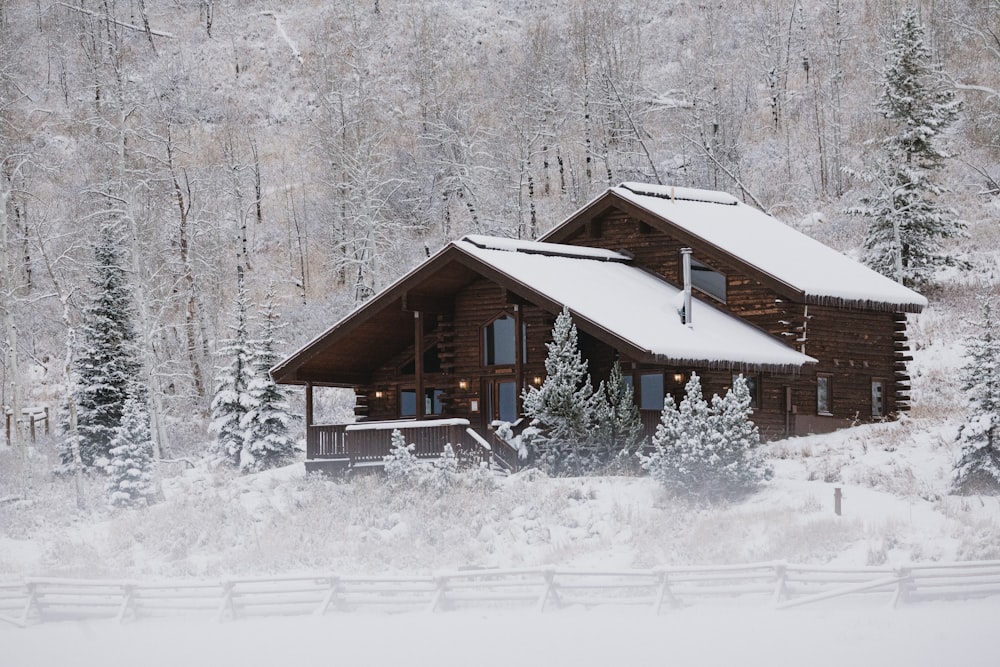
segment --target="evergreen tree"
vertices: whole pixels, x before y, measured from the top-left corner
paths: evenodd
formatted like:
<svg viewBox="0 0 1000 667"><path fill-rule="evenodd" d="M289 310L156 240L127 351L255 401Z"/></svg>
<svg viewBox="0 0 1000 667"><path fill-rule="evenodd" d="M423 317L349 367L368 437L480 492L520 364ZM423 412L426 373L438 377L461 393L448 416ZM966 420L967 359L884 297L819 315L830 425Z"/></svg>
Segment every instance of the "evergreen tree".
<svg viewBox="0 0 1000 667"><path fill-rule="evenodd" d="M290 462L296 456L295 443L289 432L290 414L285 392L272 380L269 370L280 360L275 348L277 344L276 335L278 328L274 291L271 287L266 296L263 318L263 330L260 340L250 345L254 351L253 364L254 375L247 385L250 407L240 422L244 430L240 466L245 471L252 472L280 466Z"/></svg>
<svg viewBox="0 0 1000 667"><path fill-rule="evenodd" d="M235 324L231 326L232 337L223 342L219 352L221 358L228 359L228 366L221 368L216 390L211 403L212 419L210 428L216 434L215 451L235 467L240 466L244 442L243 419L254 406L250 388L253 379L253 353L249 344L248 321L249 300L244 284L242 268L238 266L238 290L236 302Z"/></svg>
<svg viewBox="0 0 1000 667"><path fill-rule="evenodd" d="M967 362L962 371L962 388L967 393L970 410L969 416L959 429L958 440L962 447L959 459L954 469L954 487L956 492L964 494L981 493L997 493L1000 489L1000 344L990 303L986 301L982 304L981 334L968 339L966 352Z"/></svg>
<svg viewBox="0 0 1000 667"><path fill-rule="evenodd" d="M122 420L124 406L141 368L133 321L135 317L131 293L128 287L117 227L112 223L101 227L94 249L94 274L89 280L92 290L88 303L83 307L73 371L75 375L76 433L69 433L61 448L61 461L66 467L74 464L71 438L76 438L83 467L102 467L107 463L112 441ZM136 386L137 398L142 401L145 394Z"/></svg>
<svg viewBox="0 0 1000 667"><path fill-rule="evenodd" d="M399 429L393 429L391 436L391 453L383 457L384 468L390 484L397 487L415 487L422 481L425 473L425 466L414 454L416 444L407 444L404 437Z"/></svg>
<svg viewBox="0 0 1000 667"><path fill-rule="evenodd" d="M522 395L525 414L541 429L542 435L536 442L540 463L555 473L579 473L590 461L593 452L592 437L596 422L596 411L593 388L587 370L587 364L578 347L578 333L566 308L556 319L553 329L553 341L547 344L548 353L545 362L547 376L541 387L531 387Z"/></svg>
<svg viewBox="0 0 1000 667"><path fill-rule="evenodd" d="M863 205L850 211L872 219L864 243L866 264L905 285L918 285L928 282L936 268L955 263L955 259L940 249L940 241L959 235L963 229L954 210L939 203L939 196L948 191L936 181L935 174L943 165L948 156L938 146L941 134L957 117L959 106L953 90L946 86L925 42L923 29L913 8L904 10L891 45L888 64L883 74L883 89L876 108L895 127L895 133L882 140L882 153L875 170L862 176L875 187L875 193L861 201Z"/></svg>
<svg viewBox="0 0 1000 667"><path fill-rule="evenodd" d="M636 453L641 446L643 438L643 428L639 411L634 399L634 390L625 380L620 364L616 361L613 365L607 381L602 381L595 396L595 402L597 406L597 428L595 440L600 451L604 452L606 460L615 456L630 457Z"/></svg>
<svg viewBox="0 0 1000 667"><path fill-rule="evenodd" d="M148 414L143 403L131 396L125 401L121 423L110 444L110 462L107 467L109 477L106 487L109 503L117 507L129 507L147 504L154 490L152 479L153 461L153 445L150 433Z"/></svg>
<svg viewBox="0 0 1000 667"><path fill-rule="evenodd" d="M710 501L738 496L750 491L770 475L770 469L758 453L759 435L757 427L749 420L751 400L746 381L740 376L724 398L714 397L711 406L704 400L700 380L695 373L686 385L684 398L677 407L670 395L666 396L660 422L653 438L653 452L648 456L640 455L641 466L650 472L651 476L672 491Z"/></svg>

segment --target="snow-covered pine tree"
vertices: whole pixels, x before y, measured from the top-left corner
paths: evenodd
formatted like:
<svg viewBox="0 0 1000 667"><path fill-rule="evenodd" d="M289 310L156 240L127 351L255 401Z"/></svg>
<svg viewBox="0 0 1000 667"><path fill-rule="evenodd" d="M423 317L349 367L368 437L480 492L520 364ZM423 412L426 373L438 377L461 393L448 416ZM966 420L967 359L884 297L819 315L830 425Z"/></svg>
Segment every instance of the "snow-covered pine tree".
<svg viewBox="0 0 1000 667"><path fill-rule="evenodd" d="M141 387L131 388L141 369L133 321L135 317L132 298L123 264L121 233L118 226L111 222L101 226L93 249L95 261L93 274L89 280L92 292L83 308L73 367L75 377L76 433L68 433L60 452L62 465L69 467L75 465L72 438L76 438L84 468L101 467L107 462L112 440L121 422L125 403L132 389L142 401L145 393Z"/></svg>
<svg viewBox="0 0 1000 667"><path fill-rule="evenodd" d="M245 472L254 472L284 465L292 461L296 455L295 442L289 433L290 414L286 394L271 378L269 371L280 359L275 349L278 343L276 336L279 329L274 290L270 287L266 295L262 319L263 328L260 339L252 342L250 346L253 351L252 363L254 374L247 387L250 400L250 409L242 418L241 424L244 430L243 448L240 457L240 467Z"/></svg>
<svg viewBox="0 0 1000 667"><path fill-rule="evenodd" d="M554 322L552 342L546 344L548 352L545 362L547 376L540 387L531 387L522 394L525 415L542 430L542 437L536 440L540 464L556 474L575 474L590 463L593 447L592 436L596 422L596 411L593 388L587 369L588 365L579 350L577 330L568 311L565 307Z"/></svg>
<svg viewBox="0 0 1000 667"><path fill-rule="evenodd" d="M704 400L700 379L693 373L685 388L685 396L678 407L670 396L666 397L660 423L652 440L653 451L649 456L639 455L642 467L650 472L651 476L673 492L710 501L739 496L751 490L770 475L770 469L758 453L759 434L755 425L749 420L751 399L745 380L741 376L724 398L714 397L711 406Z"/></svg>
<svg viewBox="0 0 1000 667"><path fill-rule="evenodd" d="M148 413L143 402L130 396L125 402L121 421L110 444L110 462L107 467L108 477L106 488L109 503L116 507L131 507L147 504L154 491L153 478L153 445L150 433Z"/></svg>
<svg viewBox="0 0 1000 667"><path fill-rule="evenodd" d="M607 380L602 382L596 394L597 416L596 444L599 452L606 459L619 456L631 458L641 446L643 439L643 428L639 411L634 399L634 390L625 380L620 364L616 361L613 365Z"/></svg>
<svg viewBox="0 0 1000 667"><path fill-rule="evenodd" d="M734 381L732 387L724 397L714 396L712 402L712 413L710 421L716 440L714 451L719 460L713 467L714 495L718 497L732 497L742 495L753 490L763 481L771 476L773 470L761 454L759 429L750 418L752 414L752 397L746 379L740 374Z"/></svg>
<svg viewBox="0 0 1000 667"><path fill-rule="evenodd" d="M875 169L861 175L874 187L874 192L849 212L872 219L864 242L865 260L869 266L901 283L912 286L928 283L937 267L955 264L955 258L941 249L940 241L961 234L963 228L954 210L940 203L939 199L947 190L937 182L935 175L949 156L939 148L941 133L956 120L959 108L953 89L947 86L925 42L923 29L914 8L906 8L894 33L882 82L883 89L876 108L891 124L894 132L881 141L882 152Z"/></svg>
<svg viewBox="0 0 1000 667"><path fill-rule="evenodd" d="M958 440L962 447L959 459L955 466L953 484L956 492L962 494L988 493L993 494L1000 492L1000 342L990 301L983 301L980 333L969 338L966 343L966 364L962 370L962 388L967 394L970 411L968 417L959 429Z"/></svg>
<svg viewBox="0 0 1000 667"><path fill-rule="evenodd" d="M219 351L220 359L229 362L221 368L211 406L212 417L210 428L216 436L215 452L236 468L240 465L244 441L243 419L254 405L249 389L253 378L253 355L249 341L249 300L244 283L242 267L237 266L238 290L235 305L235 324L231 325L232 337L222 342Z"/></svg>

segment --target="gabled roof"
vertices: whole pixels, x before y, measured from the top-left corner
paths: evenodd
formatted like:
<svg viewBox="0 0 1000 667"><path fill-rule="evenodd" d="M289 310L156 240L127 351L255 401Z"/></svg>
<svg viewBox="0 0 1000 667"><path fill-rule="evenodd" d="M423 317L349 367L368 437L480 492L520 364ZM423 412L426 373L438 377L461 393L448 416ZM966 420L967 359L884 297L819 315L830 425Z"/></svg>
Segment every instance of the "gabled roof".
<svg viewBox="0 0 1000 667"><path fill-rule="evenodd" d="M704 244L724 254L736 265L745 268L748 275L757 277L804 302L880 310L921 311L927 304L926 298L825 245L795 230L776 219L721 192L627 182L604 193L543 237L542 241L566 239L577 228L612 207L624 209L686 242Z"/></svg>
<svg viewBox="0 0 1000 667"><path fill-rule="evenodd" d="M693 327L683 325L678 312L680 290L655 275L630 264L626 255L601 249L477 236L470 236L449 245L272 369L272 375L279 383L364 384L363 376L386 360L377 356L371 341L380 340L382 348L400 350L413 343L412 315L406 311L408 303L440 303L481 275L520 297L554 313L567 306L580 329L642 362L789 371L816 362L742 320L695 299L692 308Z"/></svg>

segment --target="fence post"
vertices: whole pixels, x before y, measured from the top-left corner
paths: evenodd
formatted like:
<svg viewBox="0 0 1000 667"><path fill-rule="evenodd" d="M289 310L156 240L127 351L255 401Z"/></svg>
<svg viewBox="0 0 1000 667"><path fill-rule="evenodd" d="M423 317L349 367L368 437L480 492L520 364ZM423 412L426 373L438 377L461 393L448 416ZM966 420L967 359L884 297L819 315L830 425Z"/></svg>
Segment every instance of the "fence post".
<svg viewBox="0 0 1000 667"><path fill-rule="evenodd" d="M435 577L436 588L430 604L427 611L430 613L437 611L440 604L445 597L447 585L447 576L443 575L440 575Z"/></svg>
<svg viewBox="0 0 1000 667"><path fill-rule="evenodd" d="M30 435L32 443L36 443L36 424L35 413L31 412L29 417L30 421Z"/></svg>
<svg viewBox="0 0 1000 667"><path fill-rule="evenodd" d="M892 598L890 606L893 608L897 607L901 602L905 604L912 582L912 573L910 567L899 567L895 569L898 580L894 594Z"/></svg>
<svg viewBox="0 0 1000 667"><path fill-rule="evenodd" d="M44 415L45 425L44 432L46 436L50 434L50 416L49 407L45 405L44 410Z"/></svg>
<svg viewBox="0 0 1000 667"><path fill-rule="evenodd" d="M776 584L772 600L773 605L779 603L785 595L786 591L785 586L785 582L787 570L787 565L784 563L775 563Z"/></svg>
<svg viewBox="0 0 1000 667"><path fill-rule="evenodd" d="M235 607L232 602L232 592L234 585L232 581L223 581L223 596L217 614L217 621L222 622L225 618L227 610L234 621L236 617Z"/></svg>
<svg viewBox="0 0 1000 667"><path fill-rule="evenodd" d="M314 615L321 616L325 614L335 599L339 588L339 577L333 576L328 578L329 585L329 589L320 606L315 610Z"/></svg>
<svg viewBox="0 0 1000 667"><path fill-rule="evenodd" d="M551 596L557 604L558 603L555 588L555 569L549 568L543 572L545 582L541 596L537 604L537 609L538 613L542 613L545 609L547 602Z"/></svg>
<svg viewBox="0 0 1000 667"><path fill-rule="evenodd" d="M122 588L123 596L123 601L118 613L116 619L119 624L123 623L126 615L132 606L134 585L130 584L123 584Z"/></svg>
<svg viewBox="0 0 1000 667"><path fill-rule="evenodd" d="M659 615L663 604L664 600L668 599L672 607L677 607L677 601L670 588L669 579L669 575L667 570L660 570L660 577L659 586L652 611L653 615Z"/></svg>

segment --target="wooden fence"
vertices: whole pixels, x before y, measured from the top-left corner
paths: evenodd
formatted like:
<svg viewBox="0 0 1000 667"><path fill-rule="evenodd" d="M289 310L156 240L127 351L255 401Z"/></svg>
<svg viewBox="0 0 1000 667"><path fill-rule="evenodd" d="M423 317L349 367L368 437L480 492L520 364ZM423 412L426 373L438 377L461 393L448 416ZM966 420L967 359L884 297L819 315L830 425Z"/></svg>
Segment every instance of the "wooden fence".
<svg viewBox="0 0 1000 667"><path fill-rule="evenodd" d="M121 621L159 616L199 614L223 620L265 615L319 615L360 610L410 611L421 610L434 612L463 609L533 609L539 612L566 607L643 607L653 614L714 599L747 598L782 609L848 596L883 597L887 604L1000 596L1000 561L974 562L849 569L787 564L780 562L728 566L668 567L646 570L584 571L554 568L532 569L481 569L422 576L343 576L324 574L211 581L140 582L35 578L15 583L0 583L0 621L21 627L37 622L106 618Z"/></svg>

